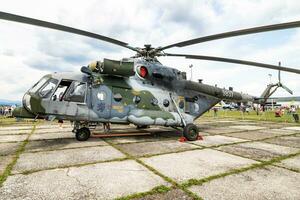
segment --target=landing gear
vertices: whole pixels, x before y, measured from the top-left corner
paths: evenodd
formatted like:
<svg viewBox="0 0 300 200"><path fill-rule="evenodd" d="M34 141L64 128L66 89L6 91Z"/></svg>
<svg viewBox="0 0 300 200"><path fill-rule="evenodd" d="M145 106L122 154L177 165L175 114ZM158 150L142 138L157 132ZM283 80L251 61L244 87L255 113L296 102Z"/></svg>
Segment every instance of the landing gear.
<svg viewBox="0 0 300 200"><path fill-rule="evenodd" d="M189 124L188 124L184 127L183 132L184 137L188 140L190 141L194 141L198 139L198 135L199 131L197 126L191 123Z"/></svg>
<svg viewBox="0 0 300 200"><path fill-rule="evenodd" d="M90 135L90 130L88 128L84 127L81 128L76 130L76 139L79 141L85 141L89 139Z"/></svg>

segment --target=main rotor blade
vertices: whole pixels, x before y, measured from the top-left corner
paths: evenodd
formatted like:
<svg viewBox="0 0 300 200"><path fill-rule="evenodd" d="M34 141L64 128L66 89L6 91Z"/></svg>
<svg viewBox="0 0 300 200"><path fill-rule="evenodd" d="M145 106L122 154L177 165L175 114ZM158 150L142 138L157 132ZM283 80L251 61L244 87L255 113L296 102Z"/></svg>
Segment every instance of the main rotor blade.
<svg viewBox="0 0 300 200"><path fill-rule="evenodd" d="M51 29L67 32L92 38L100 40L107 42L124 47L138 52L138 49L130 46L127 43L111 38L101 35L86 31L66 26L49 22L44 21L27 17L12 14L3 12L0 11L0 19L17 22L31 25L38 26Z"/></svg>
<svg viewBox="0 0 300 200"><path fill-rule="evenodd" d="M232 37L244 35L257 33L264 32L279 30L286 29L295 28L300 27L300 21L296 21L292 22L284 23L271 25L256 27L252 28L244 29L217 34L201 37L177 43L172 44L167 46L158 48L158 50L163 50L174 47L183 47L199 43L215 40Z"/></svg>
<svg viewBox="0 0 300 200"><path fill-rule="evenodd" d="M190 59L195 59L206 60L231 63L246 65L254 66L263 68L267 68L271 69L285 71L300 74L300 70L298 69L291 68L285 67L280 67L276 65L273 65L261 63L249 61L235 59L218 57L207 56L199 55L178 54L174 54L166 53L163 55L168 56L185 57L185 58Z"/></svg>

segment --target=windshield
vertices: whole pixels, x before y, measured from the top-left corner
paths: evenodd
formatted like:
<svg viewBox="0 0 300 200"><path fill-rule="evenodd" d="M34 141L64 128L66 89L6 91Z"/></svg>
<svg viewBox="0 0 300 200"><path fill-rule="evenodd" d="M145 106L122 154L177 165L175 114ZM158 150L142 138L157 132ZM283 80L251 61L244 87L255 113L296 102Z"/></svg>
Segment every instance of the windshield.
<svg viewBox="0 0 300 200"><path fill-rule="evenodd" d="M58 85L58 80L54 79L50 79L45 85L39 92L39 95L44 98L46 98L50 96L56 87L57 83Z"/></svg>
<svg viewBox="0 0 300 200"><path fill-rule="evenodd" d="M34 85L29 91L30 92L34 93L44 85L49 78L50 77L44 77Z"/></svg>
<svg viewBox="0 0 300 200"><path fill-rule="evenodd" d="M66 101L70 101L84 103L85 99L86 87L86 85L87 84L75 81L74 81L71 87L72 87L68 92L65 99Z"/></svg>

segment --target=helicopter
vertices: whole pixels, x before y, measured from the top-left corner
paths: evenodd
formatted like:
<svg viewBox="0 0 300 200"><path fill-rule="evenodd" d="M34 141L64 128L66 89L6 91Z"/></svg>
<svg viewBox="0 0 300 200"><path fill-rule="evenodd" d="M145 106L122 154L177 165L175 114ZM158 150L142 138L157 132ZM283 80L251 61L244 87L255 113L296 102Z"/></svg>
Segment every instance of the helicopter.
<svg viewBox="0 0 300 200"><path fill-rule="evenodd" d="M110 43L133 51L137 53L131 57L118 60L104 59L100 61L93 62L86 66L81 67L80 72L57 72L45 75L23 95L22 106L14 110L13 116L17 117L54 120L54 119L71 121L73 125L73 131L77 140L82 141L88 140L93 129L100 123L133 124L140 128L145 128L153 125L170 127L180 129L183 136L189 141L198 140L199 130L194 121L222 100L240 102L264 103L271 94L270 90L275 86L270 86L262 96L258 97L233 91L233 88L225 89L198 82L187 80L186 73L164 65L157 59L162 56L175 57L183 57L187 59L196 59L231 63L266 68L300 74L300 70L298 69L256 62L211 56L167 53L165 50L176 47L180 48L192 45L231 37L285 29L296 28L300 26L300 21L269 25L233 31L201 37L155 48L148 44L143 47L134 47L125 42L105 36L71 27L27 17L4 12L0 12L0 19L42 27L84 36ZM280 82L275 87L285 87Z"/></svg>

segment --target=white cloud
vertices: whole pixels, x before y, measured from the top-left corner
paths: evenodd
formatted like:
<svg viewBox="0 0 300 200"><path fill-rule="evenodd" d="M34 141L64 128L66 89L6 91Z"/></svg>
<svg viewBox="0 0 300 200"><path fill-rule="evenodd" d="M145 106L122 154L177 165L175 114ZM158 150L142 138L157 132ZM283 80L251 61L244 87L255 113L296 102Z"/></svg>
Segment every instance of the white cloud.
<svg viewBox="0 0 300 200"><path fill-rule="evenodd" d="M8 1L1 1L1 11L14 13L79 28L112 37L129 43L133 46L141 46L150 43L157 47L196 37L227 31L300 19L300 2L292 0L288 1L272 0L274 1L250 0L246 1L224 0L217 1L207 0L198 1L194 0L188 2L183 0L126 1L104 0L106 1L60 0L45 1L31 0L23 1L12 0ZM16 100L20 99L25 91L44 74L61 70L65 71L78 70L87 62L107 58L118 59L131 56L135 53L104 42L74 35L0 20L0 71L3 77L0 81L1 87L1 98ZM280 61L287 66L300 68L300 49L299 45L300 37L300 30L295 31L284 31L231 38L199 44L184 48L174 48L167 51L170 52L220 56L275 64ZM182 58L165 58L159 58L165 65L187 71L189 76L189 65L194 64L194 79L203 78L205 83L216 84L221 87L233 86L235 90L257 95L259 96L269 81L268 74L273 73L273 82L277 81L277 71L267 70L239 65L205 61L191 60L186 60ZM294 91L300 97L299 76L289 73L282 73L282 81ZM286 97L287 93L283 90L278 90L277 95Z"/></svg>

